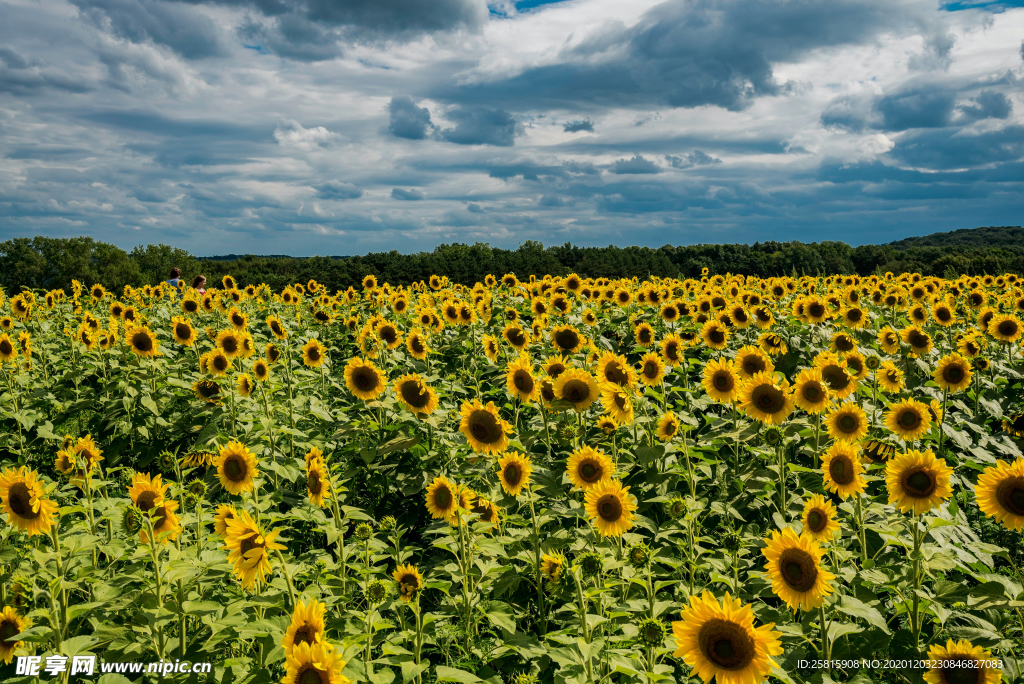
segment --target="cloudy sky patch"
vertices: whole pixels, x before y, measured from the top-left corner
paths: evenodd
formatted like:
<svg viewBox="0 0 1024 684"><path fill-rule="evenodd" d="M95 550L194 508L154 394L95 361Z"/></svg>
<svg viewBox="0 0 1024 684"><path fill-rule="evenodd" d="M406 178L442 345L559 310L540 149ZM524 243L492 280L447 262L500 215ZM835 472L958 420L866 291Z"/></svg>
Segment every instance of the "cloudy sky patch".
<svg viewBox="0 0 1024 684"><path fill-rule="evenodd" d="M618 1L350 0L0 0L0 237L87 234L128 248L146 242L172 243L200 254L231 253L349 254L377 250L415 251L453 240L514 247L527 239L589 245L840 239L856 244L979 225L1020 224L1024 201L1024 2L936 2L932 0L752 0Z"/></svg>

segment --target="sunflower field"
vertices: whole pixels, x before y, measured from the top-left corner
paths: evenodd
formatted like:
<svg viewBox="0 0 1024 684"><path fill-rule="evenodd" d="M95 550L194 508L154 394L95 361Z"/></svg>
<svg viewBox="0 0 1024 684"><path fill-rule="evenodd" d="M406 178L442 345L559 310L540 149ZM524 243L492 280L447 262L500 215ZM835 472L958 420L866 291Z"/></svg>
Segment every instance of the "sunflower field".
<svg viewBox="0 0 1024 684"><path fill-rule="evenodd" d="M398 287L367 276L360 289L331 293L314 281L273 289L228 278L206 292L157 285L111 293L101 285L0 294L0 673L5 681L200 681L308 684L443 682L504 684L704 682L929 682L933 684L1024 682L1024 393L1022 347L1024 286L1015 275L945 279L888 273L883 276L619 280L505 275L468 286L439 277ZM209 675L25 670L30 656L140 663L212 663Z"/></svg>

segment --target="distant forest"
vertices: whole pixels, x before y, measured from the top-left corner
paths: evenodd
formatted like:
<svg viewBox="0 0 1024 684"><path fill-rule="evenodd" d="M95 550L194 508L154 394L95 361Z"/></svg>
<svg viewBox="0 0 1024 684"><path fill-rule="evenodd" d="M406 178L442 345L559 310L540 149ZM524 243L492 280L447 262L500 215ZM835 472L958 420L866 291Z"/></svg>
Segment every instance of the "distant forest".
<svg viewBox="0 0 1024 684"><path fill-rule="evenodd" d="M585 277L699 277L704 267L712 274L732 273L764 277L789 275L874 274L913 272L938 276L1024 273L1024 227L980 227L911 238L883 245L850 246L836 241L813 243L767 241L753 244L708 244L659 247L580 247L569 244L547 247L530 240L513 250L494 248L486 244L442 244L432 251L406 255L395 251L343 257L238 256L199 258L182 249L163 245L140 246L129 252L88 237L64 238L16 238L0 243L0 284L9 294L24 287L69 290L72 278L89 285L96 281L116 290L164 280L172 266L180 267L186 280L201 272L212 285L228 273L244 284L265 282L277 290L290 283L317 280L332 291L358 285L366 274L374 274L379 280L403 285L439 274L461 283L481 282L487 274L515 273L518 277L575 274Z"/></svg>

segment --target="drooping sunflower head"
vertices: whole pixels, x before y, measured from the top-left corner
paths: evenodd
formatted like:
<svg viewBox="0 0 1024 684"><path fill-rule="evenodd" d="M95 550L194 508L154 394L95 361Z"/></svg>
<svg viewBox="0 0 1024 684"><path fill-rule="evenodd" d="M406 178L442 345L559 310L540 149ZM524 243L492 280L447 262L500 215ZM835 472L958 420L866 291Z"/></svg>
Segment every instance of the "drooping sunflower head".
<svg viewBox="0 0 1024 684"><path fill-rule="evenodd" d="M361 399L368 401L374 400L386 390L385 378L372 361L354 357L347 362L344 372L347 387L352 394Z"/></svg>
<svg viewBox="0 0 1024 684"><path fill-rule="evenodd" d="M499 416L498 411L492 401L485 405L478 400L463 402L460 411L461 420L460 429L473 449L477 452L491 454L502 452L507 448L509 440L508 434L511 430L511 426Z"/></svg>
<svg viewBox="0 0 1024 684"><path fill-rule="evenodd" d="M970 361L959 354L953 353L941 358L932 376L941 389L950 393L960 392L969 386L973 375Z"/></svg>
<svg viewBox="0 0 1024 684"><path fill-rule="evenodd" d="M979 507L984 514L995 519L1011 530L1019 531L1024 528L1024 459L1019 458L1011 464L998 460L995 466L987 468L979 477L976 494Z"/></svg>
<svg viewBox="0 0 1024 684"><path fill-rule="evenodd" d="M919 516L940 504L952 494L950 480L953 471L943 459L937 458L931 449L923 451L912 450L899 454L886 465L886 483L889 495L889 503L894 504L903 512L912 511Z"/></svg>
<svg viewBox="0 0 1024 684"><path fill-rule="evenodd" d="M557 585L561 582L567 563L565 556L561 552L549 554L546 553L542 555L541 566L541 573L550 584Z"/></svg>
<svg viewBox="0 0 1024 684"><path fill-rule="evenodd" d="M908 399L891 405L885 415L884 421L886 428L904 440L910 441L919 439L928 432L931 426L931 420L928 410L928 406L916 400Z"/></svg>
<svg viewBox="0 0 1024 684"><path fill-rule="evenodd" d="M732 361L725 359L715 359L704 366L702 385L709 396L714 400L725 403L731 403L738 398L741 387L739 376Z"/></svg>
<svg viewBox="0 0 1024 684"><path fill-rule="evenodd" d="M866 483L863 478L863 466L858 455L858 448L856 444L842 441L834 443L824 455L822 460L823 478L824 484L827 490L838 495L843 500L847 499L850 495L857 494L864 490Z"/></svg>
<svg viewBox="0 0 1024 684"><path fill-rule="evenodd" d="M233 440L220 449L212 464L217 468L218 477L222 486L231 494L238 495L252 491L255 485L254 480L259 475L256 457L247 447L237 440Z"/></svg>
<svg viewBox="0 0 1024 684"><path fill-rule="evenodd" d="M804 534L819 542L829 542L840 528L839 523L836 519L836 510L832 503L824 496L820 494L815 494L805 503L801 519Z"/></svg>
<svg viewBox="0 0 1024 684"><path fill-rule="evenodd" d="M614 466L609 456L599 449L595 449L589 446L583 446L571 455L567 463L567 475L570 481L576 489L587 491L596 487L614 476L615 472Z"/></svg>
<svg viewBox="0 0 1024 684"><path fill-rule="evenodd" d="M217 507L214 521L215 533L223 539L226 535L227 525L229 521L234 520L238 515L236 509L232 506L228 504L222 504Z"/></svg>
<svg viewBox="0 0 1024 684"><path fill-rule="evenodd" d="M525 487L529 485L533 467L530 459L515 451L507 453L498 460L498 477L502 487L509 496L517 496Z"/></svg>
<svg viewBox="0 0 1024 684"><path fill-rule="evenodd" d="M824 569L820 564L822 551L817 541L809 536L798 536L788 527L781 532L773 531L770 537L764 540L766 545L762 552L767 561L765 568L772 582L773 591L792 609L802 609L806 611L821 606L825 597L833 592L830 582L836 577Z"/></svg>
<svg viewBox="0 0 1024 684"><path fill-rule="evenodd" d="M747 415L760 421L772 425L779 425L795 410L790 389L786 381L776 382L771 373L763 372L753 376L743 385L740 395L742 406Z"/></svg>
<svg viewBox="0 0 1024 684"><path fill-rule="evenodd" d="M599 534L603 536L620 536L633 527L636 510L638 506L635 497L629 494L629 487L623 487L619 480L607 479L588 489L585 495L585 509L595 525Z"/></svg>
<svg viewBox="0 0 1024 684"><path fill-rule="evenodd" d="M423 583L422 577L419 571L411 564L398 565L392 576L398 586L400 598L405 602L411 602L422 587Z"/></svg>
<svg viewBox="0 0 1024 684"><path fill-rule="evenodd" d="M192 388L193 392L197 399L213 404L218 404L221 398L221 387L216 381L210 380L199 380L193 384Z"/></svg>
<svg viewBox="0 0 1024 684"><path fill-rule="evenodd" d="M672 623L677 648L673 655L694 668L690 674L699 675L706 683L713 677L721 684L742 684L748 682L764 682L777 663L771 657L782 654L781 633L774 631L772 623L755 629L753 611L726 592L722 603L706 590L703 595L691 597L689 606L682 611L682 620Z"/></svg>

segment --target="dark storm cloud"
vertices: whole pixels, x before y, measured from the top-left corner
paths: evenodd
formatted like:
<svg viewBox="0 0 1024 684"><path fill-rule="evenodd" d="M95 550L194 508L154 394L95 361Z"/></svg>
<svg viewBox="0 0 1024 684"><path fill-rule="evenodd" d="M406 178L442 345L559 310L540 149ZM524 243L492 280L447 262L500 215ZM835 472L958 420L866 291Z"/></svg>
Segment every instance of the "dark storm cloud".
<svg viewBox="0 0 1024 684"><path fill-rule="evenodd" d="M613 174L655 174L660 173L662 169L652 160L646 159L638 154L627 160L623 159L618 160L612 165L610 169Z"/></svg>
<svg viewBox="0 0 1024 684"><path fill-rule="evenodd" d="M902 131L915 128L935 128L947 126L952 118L955 102L955 95L951 92L932 90L899 93L882 97L875 105L875 110L881 115L881 128L890 131Z"/></svg>
<svg viewBox="0 0 1024 684"><path fill-rule="evenodd" d="M448 142L466 145L512 146L516 137L522 134L523 128L512 115L505 111L493 108L471 106L473 107L457 107L445 115L456 124L454 128L449 128L437 131L439 138Z"/></svg>
<svg viewBox="0 0 1024 684"><path fill-rule="evenodd" d="M393 135L402 138L417 140L426 139L428 131L432 128L430 111L424 107L417 106L410 96L398 96L392 98L388 106L390 122L387 130Z"/></svg>
<svg viewBox="0 0 1024 684"><path fill-rule="evenodd" d="M899 140L897 144L889 153L892 158L910 166L934 169L953 169L1020 160L1024 155L1024 126L1012 125L999 130L972 135L956 129L924 130L911 133Z"/></svg>
<svg viewBox="0 0 1024 684"><path fill-rule="evenodd" d="M569 122L565 123L563 127L563 132L573 133L585 131L588 132L594 132L593 122L589 119L584 119L586 120Z"/></svg>
<svg viewBox="0 0 1024 684"><path fill-rule="evenodd" d="M452 101L500 102L507 109L556 106L626 106L665 105L673 107L716 106L735 111L747 108L756 97L778 95L787 91L787 84L777 81L771 63L795 59L812 49L868 40L881 25L898 30L906 21L902 10L880 0L859 0L823 3L810 0L767 2L760 0L698 0L686 3L666 2L651 9L634 26L613 25L562 51L559 63L532 68L514 77L481 84L438 88L435 96Z"/></svg>
<svg viewBox="0 0 1024 684"><path fill-rule="evenodd" d="M563 206L564 203L560 197L556 194L544 194L538 201L539 206L551 208Z"/></svg>
<svg viewBox="0 0 1024 684"><path fill-rule="evenodd" d="M425 199L424 193L418 190L414 189L407 190L399 188L393 188L391 192L391 196L393 199L407 201L419 201Z"/></svg>
<svg viewBox="0 0 1024 684"><path fill-rule="evenodd" d="M313 187L318 197L322 199L335 200L342 200L357 199L363 195L363 191L353 184L334 179L314 186Z"/></svg>
<svg viewBox="0 0 1024 684"><path fill-rule="evenodd" d="M1012 103L1006 95L1000 92L989 90L983 90L969 104L962 104L957 107L961 115L970 120L978 120L990 118L1001 119L1007 119L1012 111Z"/></svg>
<svg viewBox="0 0 1024 684"><path fill-rule="evenodd" d="M199 59L224 54L220 31L214 22L205 14L184 5L158 0L69 0L80 9L82 16L93 22L99 28L107 30L114 36L137 43L151 42L166 46L188 59Z"/></svg>

